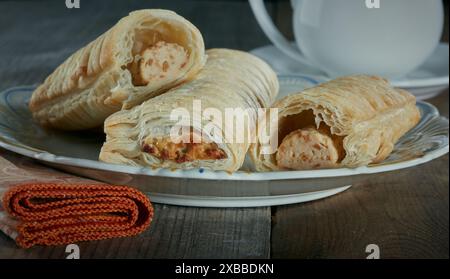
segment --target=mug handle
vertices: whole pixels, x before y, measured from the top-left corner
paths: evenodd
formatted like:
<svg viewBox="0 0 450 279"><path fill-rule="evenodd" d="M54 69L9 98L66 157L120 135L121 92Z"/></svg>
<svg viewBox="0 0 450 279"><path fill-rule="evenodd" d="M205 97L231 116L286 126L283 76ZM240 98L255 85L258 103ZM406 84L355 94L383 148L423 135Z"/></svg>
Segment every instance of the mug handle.
<svg viewBox="0 0 450 279"><path fill-rule="evenodd" d="M290 57L301 63L314 67L318 67L305 58L303 54L286 39L276 27L270 17L264 4L264 0L249 0L249 3L252 9L257 21L266 35L269 39L277 48ZM294 9L294 0L292 3Z"/></svg>

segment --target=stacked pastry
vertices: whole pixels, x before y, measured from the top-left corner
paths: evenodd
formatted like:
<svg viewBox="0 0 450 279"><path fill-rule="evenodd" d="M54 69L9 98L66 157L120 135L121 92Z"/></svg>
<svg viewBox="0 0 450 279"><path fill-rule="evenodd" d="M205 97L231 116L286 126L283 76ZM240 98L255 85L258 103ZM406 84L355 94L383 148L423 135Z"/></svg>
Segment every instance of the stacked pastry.
<svg viewBox="0 0 450 279"><path fill-rule="evenodd" d="M239 108L243 111L251 112L270 105L278 92L278 82L275 73L263 62L254 56L240 51L221 49L207 50L208 59L206 65L193 81L184 84L158 97L149 100L131 110L118 112L107 119L105 123L105 132L107 137L100 154L100 160L106 162L157 167L184 168L203 167L216 170L237 171L242 165L256 128L257 114L248 113L246 121L255 124L242 126L243 142L238 142L237 137L227 141L226 136L233 132L225 127L233 129L239 125L226 125L225 110ZM196 122L186 123L189 133L187 140L178 139L171 134L172 129L176 123L171 117L172 111L182 108L192 117L196 108L192 105L198 100L202 108L215 109L223 115L222 120L218 117L214 119L203 117ZM215 129L204 129L211 126L221 132L212 134L207 132Z"/></svg>
<svg viewBox="0 0 450 279"><path fill-rule="evenodd" d="M202 35L191 23L171 11L159 10L140 10L132 13L94 41L74 54L55 70L33 94L29 105L34 117L43 126L68 130L79 130L104 126L106 141L101 149L100 160L111 163L150 167L187 168L205 167L215 170L237 171L242 165L248 150L258 171L292 170L321 168L354 167L382 161L390 154L396 141L417 123L420 117L414 96L405 91L393 88L383 78L360 75L340 78L282 99L272 104L278 92L278 81L275 73L265 62L245 52L216 48L205 53ZM272 154L264 154L261 142L251 140L259 129L257 115L250 113L245 120L251 125L236 125L244 136L242 141L229 141L225 135L230 131L223 119L200 117L182 125L183 136L174 136L173 129L179 123L172 118L174 111L180 108L192 117L195 113L195 101L203 108L214 109L224 117L228 108L254 112L259 108L271 107L278 110L278 117L273 119L280 129L273 135L279 143ZM212 134L211 127L221 132Z"/></svg>
<svg viewBox="0 0 450 279"><path fill-rule="evenodd" d="M247 121L254 124L243 127L244 140L240 142L226 141L224 131L213 136L205 132L203 127L209 124L220 130L225 126L222 120L201 119L199 123L186 124L190 141L177 142L170 134L171 128L176 124L170 117L174 109L185 108L191 114L196 100L205 108L214 108L223 115L227 108L255 111L259 108L270 106L278 92L278 81L275 73L265 62L245 52L222 49L209 50L206 56L201 34L191 23L171 11L157 10L142 10L131 13L110 30L70 57L50 75L42 85L38 87L31 98L30 107L35 119L44 126L67 130L79 130L103 126L108 137L100 153L100 159L105 162L156 167L186 168L204 167L216 170L236 171L241 167L251 142L251 135L255 134L257 121L256 114L249 114Z"/></svg>

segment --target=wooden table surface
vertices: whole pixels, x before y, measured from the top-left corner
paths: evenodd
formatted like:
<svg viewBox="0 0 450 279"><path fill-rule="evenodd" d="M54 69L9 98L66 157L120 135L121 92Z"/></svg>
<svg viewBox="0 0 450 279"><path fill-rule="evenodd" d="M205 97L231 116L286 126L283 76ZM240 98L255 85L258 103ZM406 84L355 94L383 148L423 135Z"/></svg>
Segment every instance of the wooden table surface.
<svg viewBox="0 0 450 279"><path fill-rule="evenodd" d="M352 258L366 258L366 245L373 244L379 245L381 258L449 258L449 157L446 155L427 164L403 170L368 176L366 180L356 184L348 191L326 199L297 205L239 209L192 208L162 205L155 205L155 219L150 229L137 237L84 243L79 243L82 258ZM0 1L0 90L19 85L39 83L59 64L73 52L109 28L112 24L131 10L142 8L160 7L175 10L189 19L202 31L207 47L227 47L248 50L269 43L254 19L246 1L91 1L81 0L81 9L67 10L63 0L55 1ZM14 242L0 232L0 258L62 258L66 256L65 247L37 247L26 250L17 248ZM289 35L289 2L268 3L269 10L280 27ZM428 101L438 107L442 115L449 117L449 90ZM444 40L448 41L448 20L444 34Z"/></svg>

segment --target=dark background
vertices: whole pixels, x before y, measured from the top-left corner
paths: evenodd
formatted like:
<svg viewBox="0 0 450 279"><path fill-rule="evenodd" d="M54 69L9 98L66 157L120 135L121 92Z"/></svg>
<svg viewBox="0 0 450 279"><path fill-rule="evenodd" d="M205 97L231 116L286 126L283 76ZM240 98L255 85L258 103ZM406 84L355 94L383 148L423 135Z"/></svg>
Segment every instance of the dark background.
<svg viewBox="0 0 450 279"><path fill-rule="evenodd" d="M246 0L81 0L81 9L66 9L65 0L20 0L12 1L0 0L0 10L14 13L16 9L21 10L22 15L14 21L5 21L9 18L0 16L0 33L13 31L13 27L25 22L19 18L25 18L35 21L29 32L37 31L42 33L41 22L49 17L56 21L61 21L61 29L75 22L79 22L79 26L67 30L67 40L72 37L72 41L79 41L79 36L87 43L109 28L112 24L133 10L148 8L157 8L173 10L189 20L200 29L204 37L207 48L222 47L236 48L247 50L270 43L258 25ZM291 21L292 12L289 0L273 0L265 1L269 12L280 29L288 38L293 39ZM447 11L449 0L443 0ZM448 32L448 22L445 23L447 34ZM47 33L43 35L52 35Z"/></svg>
<svg viewBox="0 0 450 279"><path fill-rule="evenodd" d="M222 47L249 50L270 43L258 25L246 0L109 0L80 0L81 5L80 9L66 9L65 0L29 1L8 1L0 0L0 54L17 57L33 54L34 59L45 59L42 63L40 79L44 78L58 65L73 52L85 45L107 30L122 17L127 15L132 10L147 8L159 8L173 10L185 17L198 27L202 32L207 48ZM290 1L266 1L267 8L277 26L288 38L293 39L291 18L292 12ZM448 20L443 35L444 39L448 37ZM0 61L0 68L7 66L5 61ZM4 84L0 84L0 89L4 89ZM36 83L31 80L27 83ZM443 1L448 4L448 0Z"/></svg>
<svg viewBox="0 0 450 279"><path fill-rule="evenodd" d="M155 218L149 230L136 237L84 243L80 244L82 258L278 258L366 258L365 248L368 244L375 243L380 246L382 258L449 258L449 156L446 155L429 163L402 170L369 176L363 181L354 184L351 190L329 198L313 202L284 206L230 209L202 208L190 208L155 204ZM81 9L66 9L65 0L41 1L0 1L0 91L13 86L39 83L72 53L95 38L132 10L144 8L159 8L172 9L194 23L202 32L207 48L224 47L249 50L269 43L253 16L247 1L199 0L129 0L81 0ZM64 247L37 247L27 250L19 249L11 239L0 233L0 258L65 258ZM289 1L267 1L268 10L283 33L292 38L291 18L292 14ZM428 101L437 106L443 116L448 117L448 91ZM443 40L448 41L448 6Z"/></svg>

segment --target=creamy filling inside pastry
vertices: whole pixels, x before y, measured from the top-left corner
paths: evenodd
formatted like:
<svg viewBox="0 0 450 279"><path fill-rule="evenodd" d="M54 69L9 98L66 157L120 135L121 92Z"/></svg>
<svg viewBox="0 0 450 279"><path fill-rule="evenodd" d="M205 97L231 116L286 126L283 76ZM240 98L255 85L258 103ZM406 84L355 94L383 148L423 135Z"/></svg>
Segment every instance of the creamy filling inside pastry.
<svg viewBox="0 0 450 279"><path fill-rule="evenodd" d="M227 157L226 153L218 147L216 143L204 143L206 142L196 143L192 141L194 136L191 132L191 138L190 142L186 143L181 142L177 143L173 142L170 137L164 138L153 138L145 140L143 147L143 151L156 157L163 160L171 160L178 163L189 162L197 160L217 160L226 159Z"/></svg>
<svg viewBox="0 0 450 279"><path fill-rule="evenodd" d="M278 166L282 168L298 170L308 169L331 168L338 166L345 156L345 151L343 147L343 137L332 134L329 127L321 121L319 128L316 128L315 117L312 111L305 111L299 114L287 117L286 119L282 119L281 132L278 138L282 139L281 143L276 154L276 161Z"/></svg>
<svg viewBox="0 0 450 279"><path fill-rule="evenodd" d="M312 127L309 128L299 129L292 132L284 138L278 149L276 156L278 166L290 169L303 169L326 168L335 166L339 159L339 151L331 136L324 131L320 131Z"/></svg>
<svg viewBox="0 0 450 279"><path fill-rule="evenodd" d="M132 75L133 83L136 86L144 86L154 81L164 79L169 76L176 76L178 72L186 66L189 56L186 50L181 46L175 43L168 43L164 41L158 41L157 43L141 51L133 63L128 68Z"/></svg>

